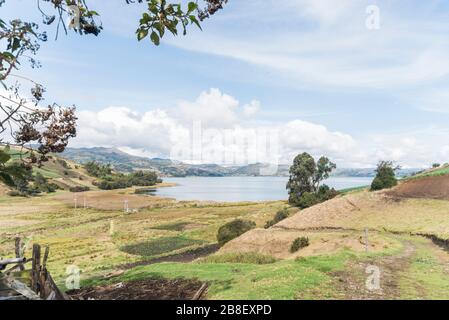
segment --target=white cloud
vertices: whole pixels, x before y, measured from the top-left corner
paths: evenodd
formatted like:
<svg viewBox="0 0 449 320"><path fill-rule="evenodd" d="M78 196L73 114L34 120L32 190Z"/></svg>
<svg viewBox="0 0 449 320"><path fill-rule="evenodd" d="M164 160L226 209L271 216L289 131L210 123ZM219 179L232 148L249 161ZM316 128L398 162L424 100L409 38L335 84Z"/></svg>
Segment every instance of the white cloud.
<svg viewBox="0 0 449 320"><path fill-rule="evenodd" d="M281 130L281 140L283 141L283 145L289 150L296 152L299 150L306 150L315 153L333 154L346 153L355 146L355 140L349 135L338 132L331 132L324 126L300 120L295 120L287 123Z"/></svg>
<svg viewBox="0 0 449 320"><path fill-rule="evenodd" d="M242 106L235 98L214 89L201 93L194 102L184 101L179 102L175 109L183 112L171 112L161 109L155 109L140 114L125 107L109 107L99 111L79 111L78 137L71 142L72 147L88 147L97 146L116 147L124 151L135 155L153 157L168 157L178 160L196 163L242 164L255 162L290 163L298 153L308 152L317 157L323 155L327 156L337 163L338 167L373 167L380 160L392 160L406 167L425 167L434 162L444 163L449 161L449 129L432 126L423 129L404 132L377 134L365 137L354 137L344 132L331 130L323 125L298 119L287 121L283 123L265 122L261 125L255 125L253 121L244 115L250 108L252 113L260 108L260 102L254 100Z"/></svg>
<svg viewBox="0 0 449 320"><path fill-rule="evenodd" d="M235 124L237 121L237 116L236 112L240 102L233 97L223 93L219 90L214 88L207 92L202 92L195 102L184 101L178 102L178 107L181 112L184 119L189 122L200 121L203 126L220 127L226 127Z"/></svg>
<svg viewBox="0 0 449 320"><path fill-rule="evenodd" d="M258 113L261 107L261 105L260 101L254 100L253 99L250 103L243 106L243 114L248 117L252 116Z"/></svg>
<svg viewBox="0 0 449 320"><path fill-rule="evenodd" d="M260 101L254 100L240 107L240 103L232 96L222 93L217 89L202 93L194 102L183 101L179 102L177 108L182 111L170 113L159 108L140 114L125 107L109 107L99 111L79 111L78 137L71 142L72 147L87 147L98 146L115 147L135 155L155 157L173 157L177 160L196 162L234 163L235 164L261 162L289 162L299 152L308 151L313 153L339 157L356 145L351 136L338 132L331 132L324 126L300 120L296 120L285 123L266 123L262 126L254 125L248 117L255 114L260 108ZM199 135L201 139L201 159L196 159L195 138ZM201 130L194 131L201 125ZM243 115L239 116L239 108Z"/></svg>

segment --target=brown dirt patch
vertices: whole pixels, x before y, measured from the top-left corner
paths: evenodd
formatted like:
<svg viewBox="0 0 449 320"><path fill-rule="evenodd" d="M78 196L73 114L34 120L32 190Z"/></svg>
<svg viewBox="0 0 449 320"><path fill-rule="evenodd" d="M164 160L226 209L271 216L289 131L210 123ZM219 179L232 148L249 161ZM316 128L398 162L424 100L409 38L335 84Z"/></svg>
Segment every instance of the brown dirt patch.
<svg viewBox="0 0 449 320"><path fill-rule="evenodd" d="M155 206L163 204L167 204L167 202L174 202L174 200L166 199L154 196L141 195L133 194L134 189L125 189L121 190L95 191L90 191L79 193L66 193L55 197L55 199L60 200L72 206L75 206L75 198L77 198L77 207L83 207L85 201L87 207L104 210L123 210L125 201L128 201L128 206L130 210L133 210Z"/></svg>
<svg viewBox="0 0 449 320"><path fill-rule="evenodd" d="M403 198L423 198L434 199L449 200L449 175L440 176L428 177L417 179L407 181L402 183L390 191L386 192L386 194L394 197Z"/></svg>
<svg viewBox="0 0 449 320"><path fill-rule="evenodd" d="M189 300L193 298L195 294L202 286L202 282L196 280L176 279L172 280L164 279L148 279L139 281L123 282L111 285L84 288L77 290L68 291L67 293L73 300Z"/></svg>
<svg viewBox="0 0 449 320"><path fill-rule="evenodd" d="M231 241L226 244L220 249L220 253L247 252L257 252L266 255L272 256L279 259L292 259L301 256L301 257L335 253L345 248L360 252L365 251L365 244L362 231L324 229L320 230L306 230L284 229L274 227L269 229L254 229ZM380 251L392 245L385 239L376 234L370 234L370 241L369 245L370 251L375 252ZM296 238L305 236L309 237L310 245L294 253L289 252L291 245Z"/></svg>
<svg viewBox="0 0 449 320"><path fill-rule="evenodd" d="M327 227L342 227L347 225L339 223L342 221L352 219L361 213L361 210L373 207L379 207L385 204L385 198L376 193L363 192L352 195L348 195L330 200L300 211L296 214L286 219L275 225L277 227L292 229L307 229Z"/></svg>

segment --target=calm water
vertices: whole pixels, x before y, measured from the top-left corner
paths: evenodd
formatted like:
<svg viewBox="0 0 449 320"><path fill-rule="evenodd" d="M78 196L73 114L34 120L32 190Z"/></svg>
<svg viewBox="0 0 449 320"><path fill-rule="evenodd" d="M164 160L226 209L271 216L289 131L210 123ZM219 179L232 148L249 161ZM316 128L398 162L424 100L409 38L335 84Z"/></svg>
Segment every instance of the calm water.
<svg viewBox="0 0 449 320"><path fill-rule="evenodd" d="M164 182L174 182L178 186L157 189L150 194L165 197L175 198L178 200L201 200L224 201L253 201L276 200L285 200L288 198L286 189L287 177L188 177L184 178L164 178ZM337 177L328 179L325 183L330 186L338 190L348 188L369 185L373 179L368 177Z"/></svg>

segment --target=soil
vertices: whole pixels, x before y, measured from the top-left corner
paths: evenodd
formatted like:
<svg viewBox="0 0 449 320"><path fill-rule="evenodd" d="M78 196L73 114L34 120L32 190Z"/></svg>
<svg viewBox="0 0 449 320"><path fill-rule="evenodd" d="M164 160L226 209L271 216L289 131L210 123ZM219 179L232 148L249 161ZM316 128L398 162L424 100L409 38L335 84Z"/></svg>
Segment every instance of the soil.
<svg viewBox="0 0 449 320"><path fill-rule="evenodd" d="M122 282L116 284L110 285L83 288L78 290L73 290L66 292L73 300L191 300L204 283L195 280L177 279L172 280L164 279L147 279L138 281Z"/></svg>
<svg viewBox="0 0 449 320"><path fill-rule="evenodd" d="M449 200L449 175L440 176L428 177L412 180L407 181L402 183L390 191L386 192L387 195L400 198L423 198L436 199Z"/></svg>
<svg viewBox="0 0 449 320"><path fill-rule="evenodd" d="M196 249L187 251L182 253L170 255L166 256L145 261L140 261L119 266L118 269L130 269L139 266L148 265L157 263L168 262L182 262L184 263L191 262L199 258L207 256L217 251L220 247L216 244L206 246Z"/></svg>
<svg viewBox="0 0 449 320"><path fill-rule="evenodd" d="M87 207L103 210L123 210L125 201L128 203L129 210L136 210L144 208L157 206L162 204L166 205L175 200L160 198L161 197L133 194L133 188L126 189L95 191L91 191L76 193L66 193L53 197L57 200L61 200L67 204L73 206L75 205L74 199L77 198L77 207L83 207L85 202Z"/></svg>

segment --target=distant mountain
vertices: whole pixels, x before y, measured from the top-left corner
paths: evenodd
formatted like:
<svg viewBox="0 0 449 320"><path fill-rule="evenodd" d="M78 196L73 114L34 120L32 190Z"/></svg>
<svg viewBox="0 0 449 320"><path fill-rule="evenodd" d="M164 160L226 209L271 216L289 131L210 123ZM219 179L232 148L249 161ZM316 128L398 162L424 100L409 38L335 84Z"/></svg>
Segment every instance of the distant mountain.
<svg viewBox="0 0 449 320"><path fill-rule="evenodd" d="M214 177L233 176L288 176L289 165L270 166L270 165L259 163L240 166L222 166L215 164L206 164L194 165L168 159L154 158L153 159L131 155L115 148L93 147L95 148L67 148L61 156L79 163L85 163L91 161L95 161L107 164L111 164L115 170L123 172L131 172L135 170L152 170L157 172L162 176L171 176L175 177L196 176ZM347 168L339 168L331 176L367 177L373 177L375 174L374 168L357 169ZM398 171L398 176L405 176L418 171L418 169L407 169Z"/></svg>
<svg viewBox="0 0 449 320"><path fill-rule="evenodd" d="M337 177L373 177L376 175L375 168L337 168L332 174L332 176ZM399 177L404 177L412 175L422 170L413 168L411 169L401 169L397 171L396 172L396 176Z"/></svg>
<svg viewBox="0 0 449 320"><path fill-rule="evenodd" d="M123 172L131 172L134 170L153 170L164 176L184 177L185 176L204 176L211 177L234 176L288 175L288 165L283 165L273 169L269 165L261 164L254 164L242 166L222 166L215 164L204 164L194 165L168 159L154 158L153 159L131 155L115 148L93 147L95 148L67 148L61 156L79 163L85 163L90 161L94 161L111 164L115 170Z"/></svg>

